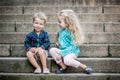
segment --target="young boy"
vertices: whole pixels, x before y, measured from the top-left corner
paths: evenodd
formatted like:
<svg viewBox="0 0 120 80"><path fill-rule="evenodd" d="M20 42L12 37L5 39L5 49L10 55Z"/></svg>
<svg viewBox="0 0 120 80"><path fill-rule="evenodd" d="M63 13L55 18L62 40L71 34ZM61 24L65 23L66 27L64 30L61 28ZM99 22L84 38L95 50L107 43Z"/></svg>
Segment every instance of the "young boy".
<svg viewBox="0 0 120 80"><path fill-rule="evenodd" d="M46 73L50 73L49 69L47 68L46 59L46 54L45 50L49 50L48 49L50 46L50 42L49 37L47 32L43 30L44 26L46 22L46 17L44 13L40 12L36 13L35 13L33 17L33 28L34 30L28 34L26 36L24 44L27 51L26 55L31 64L35 67L35 69L34 73L38 74L42 72L42 71L35 58L35 54L36 56L37 54L38 58L39 56L42 64L43 73L48 74Z"/></svg>

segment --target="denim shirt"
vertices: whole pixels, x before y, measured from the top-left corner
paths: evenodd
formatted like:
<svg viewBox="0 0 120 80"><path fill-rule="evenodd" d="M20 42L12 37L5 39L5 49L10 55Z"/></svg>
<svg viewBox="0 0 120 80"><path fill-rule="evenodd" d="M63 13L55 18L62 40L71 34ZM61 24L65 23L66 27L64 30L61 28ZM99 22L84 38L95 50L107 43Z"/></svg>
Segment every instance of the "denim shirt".
<svg viewBox="0 0 120 80"><path fill-rule="evenodd" d="M50 47L50 42L48 34L46 31L42 30L40 34L39 33L39 37L35 32L36 31L33 31L27 34L24 42L24 45L27 51L32 47L37 47L35 48L40 47L41 47L46 50Z"/></svg>
<svg viewBox="0 0 120 80"><path fill-rule="evenodd" d="M65 29L60 29L59 32L58 41L60 45L59 48L61 50L60 53L62 57L63 55L63 57L69 54L74 53L77 57L79 55L80 49L79 51L79 46L77 46L77 45L73 43L73 39L70 34L70 33L67 29L63 30Z"/></svg>

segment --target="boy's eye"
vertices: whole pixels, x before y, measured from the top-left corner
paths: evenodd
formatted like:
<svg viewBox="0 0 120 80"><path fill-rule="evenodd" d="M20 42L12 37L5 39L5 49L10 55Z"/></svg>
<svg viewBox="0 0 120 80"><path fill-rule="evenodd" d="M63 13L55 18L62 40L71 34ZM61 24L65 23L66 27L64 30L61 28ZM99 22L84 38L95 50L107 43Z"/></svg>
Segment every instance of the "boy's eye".
<svg viewBox="0 0 120 80"><path fill-rule="evenodd" d="M35 24L43 25L44 24L40 23L36 22Z"/></svg>

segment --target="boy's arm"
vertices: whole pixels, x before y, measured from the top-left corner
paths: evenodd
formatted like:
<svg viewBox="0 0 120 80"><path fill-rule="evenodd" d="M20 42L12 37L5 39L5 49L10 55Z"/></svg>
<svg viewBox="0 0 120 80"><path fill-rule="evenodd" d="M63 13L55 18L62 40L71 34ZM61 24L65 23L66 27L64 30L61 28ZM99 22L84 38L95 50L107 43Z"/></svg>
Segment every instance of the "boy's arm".
<svg viewBox="0 0 120 80"><path fill-rule="evenodd" d="M25 49L28 51L31 47L32 47L30 41L30 39L27 35L24 42Z"/></svg>
<svg viewBox="0 0 120 80"><path fill-rule="evenodd" d="M46 31L45 37L45 41L41 47L46 50L47 49L50 47L50 40L47 32Z"/></svg>

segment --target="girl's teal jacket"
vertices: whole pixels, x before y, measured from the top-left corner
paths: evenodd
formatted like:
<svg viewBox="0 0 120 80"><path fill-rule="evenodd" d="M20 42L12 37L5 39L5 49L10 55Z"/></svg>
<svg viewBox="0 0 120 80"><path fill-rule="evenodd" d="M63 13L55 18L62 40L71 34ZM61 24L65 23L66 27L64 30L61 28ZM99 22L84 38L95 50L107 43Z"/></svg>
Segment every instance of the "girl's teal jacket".
<svg viewBox="0 0 120 80"><path fill-rule="evenodd" d="M75 55L78 56L80 52L79 47L78 45L74 43L72 36L71 36L69 31L66 29L61 29L59 30L58 41L60 45L59 48L61 50L60 53L63 57L69 54L73 53L77 54Z"/></svg>

